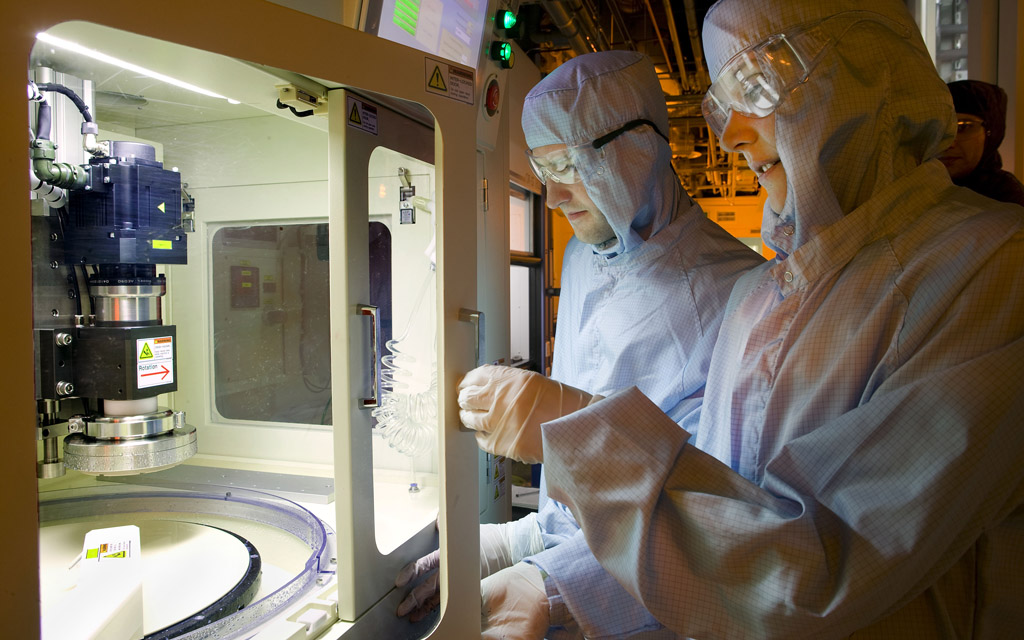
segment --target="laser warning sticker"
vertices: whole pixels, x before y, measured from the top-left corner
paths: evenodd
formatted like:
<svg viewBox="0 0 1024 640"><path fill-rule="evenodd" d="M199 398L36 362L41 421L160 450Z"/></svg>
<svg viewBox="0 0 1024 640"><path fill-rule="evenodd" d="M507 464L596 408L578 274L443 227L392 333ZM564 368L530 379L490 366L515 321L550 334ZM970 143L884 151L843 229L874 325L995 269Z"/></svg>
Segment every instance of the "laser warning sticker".
<svg viewBox="0 0 1024 640"><path fill-rule="evenodd" d="M473 71L450 65L444 62L427 57L425 57L425 91L445 96L471 105L474 104L474 94L475 80Z"/></svg>
<svg viewBox="0 0 1024 640"><path fill-rule="evenodd" d="M349 96L347 99L347 105L346 109L348 125L374 135L378 135L378 114L376 106Z"/></svg>
<svg viewBox="0 0 1024 640"><path fill-rule="evenodd" d="M174 348L172 336L146 338L137 340L137 385L138 389L173 383L174 379Z"/></svg>

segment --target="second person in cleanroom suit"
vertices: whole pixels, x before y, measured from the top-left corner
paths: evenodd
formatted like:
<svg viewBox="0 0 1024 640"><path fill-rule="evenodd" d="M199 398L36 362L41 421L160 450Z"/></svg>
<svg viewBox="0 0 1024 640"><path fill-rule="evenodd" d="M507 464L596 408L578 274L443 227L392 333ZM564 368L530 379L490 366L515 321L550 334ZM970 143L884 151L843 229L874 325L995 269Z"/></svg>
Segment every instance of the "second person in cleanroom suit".
<svg viewBox="0 0 1024 640"><path fill-rule="evenodd" d="M606 394L624 387L637 386L675 421L691 429L696 426L711 353L734 280L764 260L708 219L682 187L672 167L672 153L666 139L669 124L664 95L650 59L635 52L615 51L578 56L564 63L531 90L523 103L523 126L532 166L546 185L547 206L560 209L575 230L564 255L552 378L595 394ZM602 569L588 549L574 517L564 505L547 499L543 490L538 514L504 526L501 538L509 542L494 544L493 524L480 530L485 547L502 549L483 556L485 602L484 627L519 637L510 602L522 595L521 586L544 619L540 632L550 638L619 636L660 629L660 625Z"/></svg>

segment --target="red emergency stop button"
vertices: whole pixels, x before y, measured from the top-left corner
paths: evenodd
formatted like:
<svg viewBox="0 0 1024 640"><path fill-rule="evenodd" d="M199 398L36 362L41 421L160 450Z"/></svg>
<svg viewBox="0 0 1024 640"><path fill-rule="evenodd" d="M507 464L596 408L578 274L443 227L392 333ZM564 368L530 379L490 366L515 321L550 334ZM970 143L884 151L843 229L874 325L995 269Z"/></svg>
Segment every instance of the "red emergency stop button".
<svg viewBox="0 0 1024 640"><path fill-rule="evenodd" d="M488 116L492 117L497 113L500 103L500 88L497 79L493 78L489 82L485 94L485 108Z"/></svg>

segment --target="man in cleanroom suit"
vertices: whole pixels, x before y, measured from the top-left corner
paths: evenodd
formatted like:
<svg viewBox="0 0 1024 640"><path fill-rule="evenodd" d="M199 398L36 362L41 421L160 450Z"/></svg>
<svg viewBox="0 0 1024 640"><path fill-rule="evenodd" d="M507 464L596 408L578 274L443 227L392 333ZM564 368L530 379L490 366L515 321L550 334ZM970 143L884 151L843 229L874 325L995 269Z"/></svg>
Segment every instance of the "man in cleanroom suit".
<svg viewBox="0 0 1024 640"><path fill-rule="evenodd" d="M616 51L579 56L561 65L530 91L524 102L522 121L532 167L546 186L547 206L560 209L575 230L564 256L552 378L599 395L635 384L674 421L695 428L712 350L729 292L738 276L764 260L708 219L683 189L672 168L665 97L650 59L636 52ZM485 634L516 633L517 622L507 619L523 611L511 602L524 587L543 614L538 631L553 638L620 636L660 628L659 624L604 571L589 551L578 526L566 506L547 499L543 488L539 513L505 526L485 525L481 531L484 581ZM406 580L423 572L416 570L403 576ZM423 597L409 601L410 608Z"/></svg>
<svg viewBox="0 0 1024 640"><path fill-rule="evenodd" d="M937 156L954 138L956 118L948 91L936 73L915 23L898 0L720 0L706 15L703 37L713 83L704 102L705 115L727 149L743 153L768 192L762 235L779 257L741 276L732 293L712 359L697 433L689 435L634 387L597 401L551 380L492 367L474 369L460 384L461 417L487 449L517 457L544 458L550 495L571 507L595 556L660 622L681 635L704 638L1016 638L1024 622L1024 494L1024 208L991 200L952 184Z"/></svg>

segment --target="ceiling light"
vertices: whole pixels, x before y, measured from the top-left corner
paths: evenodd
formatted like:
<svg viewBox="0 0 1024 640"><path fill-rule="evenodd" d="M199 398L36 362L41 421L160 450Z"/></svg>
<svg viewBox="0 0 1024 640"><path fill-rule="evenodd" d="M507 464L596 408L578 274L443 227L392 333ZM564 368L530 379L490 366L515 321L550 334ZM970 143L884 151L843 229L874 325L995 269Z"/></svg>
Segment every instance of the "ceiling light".
<svg viewBox="0 0 1024 640"><path fill-rule="evenodd" d="M207 96L225 100L231 104L240 104L240 102L186 82L117 58L64 39L56 37L44 32L39 32L36 36L38 40L93 59L120 67L169 84Z"/></svg>

